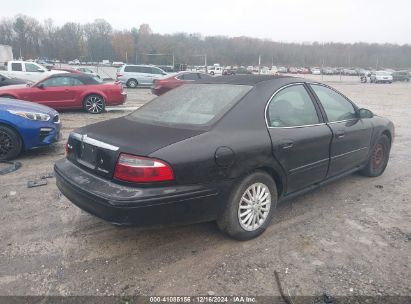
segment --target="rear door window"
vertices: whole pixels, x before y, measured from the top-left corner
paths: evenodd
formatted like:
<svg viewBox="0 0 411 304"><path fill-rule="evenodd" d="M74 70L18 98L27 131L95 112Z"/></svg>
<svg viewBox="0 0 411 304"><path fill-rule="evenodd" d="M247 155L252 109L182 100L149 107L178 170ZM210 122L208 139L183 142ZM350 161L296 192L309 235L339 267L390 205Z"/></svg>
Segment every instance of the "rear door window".
<svg viewBox="0 0 411 304"><path fill-rule="evenodd" d="M22 63L12 63L11 66L12 71L22 71Z"/></svg>
<svg viewBox="0 0 411 304"><path fill-rule="evenodd" d="M145 122L163 125L179 125L206 126L211 124L219 118L251 89L251 86L241 85L213 84L192 84L179 87L161 96L146 104L134 112L127 116L128 119Z"/></svg>
<svg viewBox="0 0 411 304"><path fill-rule="evenodd" d="M308 93L303 85L299 84L284 88L278 93L274 97L271 101L267 109L267 122L269 127L295 127L318 124L319 120L315 107Z"/></svg>
<svg viewBox="0 0 411 304"><path fill-rule="evenodd" d="M124 72L138 72L138 67L136 66L127 66L124 68Z"/></svg>

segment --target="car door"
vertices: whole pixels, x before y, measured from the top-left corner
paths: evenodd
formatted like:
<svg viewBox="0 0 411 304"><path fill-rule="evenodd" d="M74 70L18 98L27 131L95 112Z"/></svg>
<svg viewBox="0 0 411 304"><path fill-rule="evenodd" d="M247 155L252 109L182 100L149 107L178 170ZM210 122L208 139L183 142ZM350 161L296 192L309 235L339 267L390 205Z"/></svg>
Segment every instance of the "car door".
<svg viewBox="0 0 411 304"><path fill-rule="evenodd" d="M165 73L161 70L160 69L155 67L151 67L151 72L152 82L157 79L160 79L164 77Z"/></svg>
<svg viewBox="0 0 411 304"><path fill-rule="evenodd" d="M354 168L362 163L367 159L369 151L372 132L372 122L368 119L360 119L358 114L357 107L343 95L335 90L321 84L309 84L318 100L320 105L327 120L327 124L333 132L333 136L331 144L330 157L330 166L328 176L331 177L339 174Z"/></svg>
<svg viewBox="0 0 411 304"><path fill-rule="evenodd" d="M46 105L55 109L68 108L72 107L75 96L75 92L72 85L72 78L63 76L54 76L47 79L39 83L34 87L32 89L28 95L26 99L35 102Z"/></svg>
<svg viewBox="0 0 411 304"><path fill-rule="evenodd" d="M145 86L150 85L152 84L153 80L151 76L151 67L139 66L137 68L137 80L139 83L140 84Z"/></svg>
<svg viewBox="0 0 411 304"><path fill-rule="evenodd" d="M39 81L47 76L46 74L45 76L45 70L36 64L32 63L24 63L25 69L25 78L26 78L35 82L38 81Z"/></svg>
<svg viewBox="0 0 411 304"><path fill-rule="evenodd" d="M329 162L329 149L332 136L331 130L323 121L320 110L317 104L313 99L305 84L301 83L296 83L282 88L273 95L266 108L266 120L269 134L271 138L273 152L274 156L281 165L286 173L287 177L287 181L286 194L294 192L321 181L326 178Z"/></svg>

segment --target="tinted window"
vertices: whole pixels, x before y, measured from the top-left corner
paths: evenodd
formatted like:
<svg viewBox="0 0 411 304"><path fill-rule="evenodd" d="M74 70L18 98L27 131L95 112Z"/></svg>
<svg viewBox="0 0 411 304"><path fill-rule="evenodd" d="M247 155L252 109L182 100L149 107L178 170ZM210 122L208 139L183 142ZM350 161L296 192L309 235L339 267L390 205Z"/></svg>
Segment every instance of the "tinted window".
<svg viewBox="0 0 411 304"><path fill-rule="evenodd" d="M182 86L167 93L151 101L128 116L128 119L145 121L169 125L207 125L225 113L232 105L249 91L253 87L240 85L212 84L214 85L196 84Z"/></svg>
<svg viewBox="0 0 411 304"><path fill-rule="evenodd" d="M65 86L69 86L73 85L73 79L69 77L52 77L54 78L50 78L42 82L42 83L44 86L45 87L54 87Z"/></svg>
<svg viewBox="0 0 411 304"><path fill-rule="evenodd" d="M157 68L151 68L151 73L154 74L158 74L162 75L163 73L163 71Z"/></svg>
<svg viewBox="0 0 411 304"><path fill-rule="evenodd" d="M151 74L152 74L152 68L150 67L138 67L138 71L142 73Z"/></svg>
<svg viewBox="0 0 411 304"><path fill-rule="evenodd" d="M198 74L201 79L208 79L213 78L213 77L207 74L200 73Z"/></svg>
<svg viewBox="0 0 411 304"><path fill-rule="evenodd" d="M71 85L76 86L83 85L84 83L78 79L75 78L71 78Z"/></svg>
<svg viewBox="0 0 411 304"><path fill-rule="evenodd" d="M138 72L138 67L136 66L126 66L124 69L125 72Z"/></svg>
<svg viewBox="0 0 411 304"><path fill-rule="evenodd" d="M356 113L354 108L352 104L344 97L340 94L335 91L324 86L318 85L311 85L311 86L321 102L325 111L329 121L339 121L343 120L352 119L356 117Z"/></svg>
<svg viewBox="0 0 411 304"><path fill-rule="evenodd" d="M40 69L37 65L29 63L25 63L26 72L39 72L39 68Z"/></svg>
<svg viewBox="0 0 411 304"><path fill-rule="evenodd" d="M268 109L267 118L269 127L290 127L317 124L319 123L319 121L317 113L313 103L309 95L303 85L294 85L284 89L277 93L270 103Z"/></svg>
<svg viewBox="0 0 411 304"><path fill-rule="evenodd" d="M22 71L22 63L12 63L11 65L12 71Z"/></svg>
<svg viewBox="0 0 411 304"><path fill-rule="evenodd" d="M194 81L199 79L198 74L196 73L188 73L181 75L181 78L179 79L190 80Z"/></svg>

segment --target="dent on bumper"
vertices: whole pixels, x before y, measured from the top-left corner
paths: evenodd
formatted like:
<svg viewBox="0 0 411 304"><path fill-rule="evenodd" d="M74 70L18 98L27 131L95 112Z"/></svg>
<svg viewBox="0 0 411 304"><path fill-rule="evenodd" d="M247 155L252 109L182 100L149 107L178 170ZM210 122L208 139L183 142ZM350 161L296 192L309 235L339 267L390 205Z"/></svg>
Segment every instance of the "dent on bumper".
<svg viewBox="0 0 411 304"><path fill-rule="evenodd" d="M201 185L173 186L153 188L137 188L120 185L96 176L80 168L65 159L56 162L55 167L57 185L61 192L78 207L98 217L111 222L121 224L155 225L164 224L176 224L207 221L216 219L221 206L218 198L219 194L217 189L206 187Z"/></svg>

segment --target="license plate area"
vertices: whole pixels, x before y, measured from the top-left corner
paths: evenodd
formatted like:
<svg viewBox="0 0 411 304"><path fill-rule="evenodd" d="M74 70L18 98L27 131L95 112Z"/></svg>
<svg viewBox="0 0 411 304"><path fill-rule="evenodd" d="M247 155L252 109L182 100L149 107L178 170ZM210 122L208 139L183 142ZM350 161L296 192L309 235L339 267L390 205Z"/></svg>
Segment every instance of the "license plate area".
<svg viewBox="0 0 411 304"><path fill-rule="evenodd" d="M94 146L86 143L80 143L80 147L77 161L90 168L95 168L97 163L97 159L98 151L97 147Z"/></svg>

